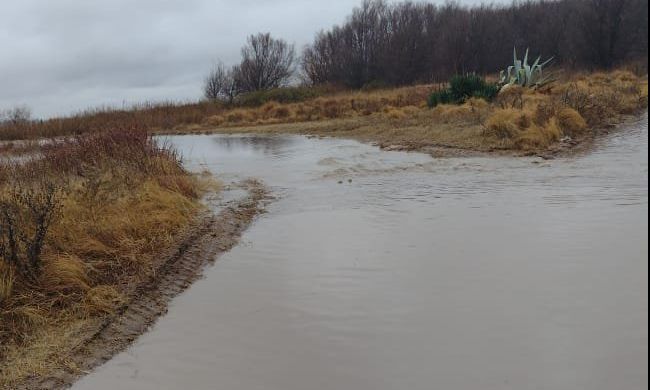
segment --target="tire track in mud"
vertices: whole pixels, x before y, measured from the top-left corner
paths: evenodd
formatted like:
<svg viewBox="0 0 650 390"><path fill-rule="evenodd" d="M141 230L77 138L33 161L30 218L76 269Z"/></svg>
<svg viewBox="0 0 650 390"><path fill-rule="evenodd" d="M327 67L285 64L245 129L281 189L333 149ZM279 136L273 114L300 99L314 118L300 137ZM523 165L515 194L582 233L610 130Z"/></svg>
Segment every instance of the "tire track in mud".
<svg viewBox="0 0 650 390"><path fill-rule="evenodd" d="M242 184L249 194L245 199L232 202L216 215L206 211L188 231L174 250L161 257L153 276L127 293L127 303L120 307L115 314L103 320L99 327L90 331L70 356L68 367L42 378L32 378L17 389L52 389L69 388L78 379L109 360L118 353L123 351L150 328L160 316L166 313L171 299L183 292L200 277L205 266L216 261L217 257L233 248L239 241L242 234L259 214L263 212L265 204L271 199L263 185L256 181L247 181Z"/></svg>

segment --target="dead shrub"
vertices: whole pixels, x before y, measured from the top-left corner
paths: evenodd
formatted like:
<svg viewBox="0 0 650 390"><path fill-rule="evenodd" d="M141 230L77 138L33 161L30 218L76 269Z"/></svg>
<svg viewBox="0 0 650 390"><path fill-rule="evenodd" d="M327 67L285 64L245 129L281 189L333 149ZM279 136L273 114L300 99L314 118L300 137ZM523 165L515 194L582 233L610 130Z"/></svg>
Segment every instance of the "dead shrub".
<svg viewBox="0 0 650 390"><path fill-rule="evenodd" d="M507 139L516 137L522 131L530 127L533 121L527 112L515 109L498 109L489 116L484 126L484 135L491 136L501 139Z"/></svg>
<svg viewBox="0 0 650 390"><path fill-rule="evenodd" d="M234 110L232 111L227 113L225 118L227 122L232 123L239 123L244 122L248 120L248 116L246 111L242 110Z"/></svg>
<svg viewBox="0 0 650 390"><path fill-rule="evenodd" d="M580 113L584 113L591 105L591 92L584 88L580 87L574 82L569 84L561 89L561 97L560 97L562 104L567 106L571 108Z"/></svg>
<svg viewBox="0 0 650 390"><path fill-rule="evenodd" d="M558 104L553 102L540 104L536 107L533 117L533 120L536 125L542 126L549 122L551 118L553 118L557 113L559 109Z"/></svg>
<svg viewBox="0 0 650 390"><path fill-rule="evenodd" d="M86 271L86 266L82 260L76 256L71 254L61 254L46 260L40 280L40 286L48 291L66 294L75 293L81 293L89 290L91 282Z"/></svg>
<svg viewBox="0 0 650 390"><path fill-rule="evenodd" d="M13 189L0 200L0 255L21 277L30 282L36 282L40 276L42 269L41 254L45 241L47 233L60 205L59 190L54 184L47 182L40 186L26 185L16 182Z"/></svg>
<svg viewBox="0 0 650 390"><path fill-rule="evenodd" d="M524 87L518 86L507 86L502 89L497 96L495 100L496 104L503 109L509 109L507 108L518 109L523 109L524 100L523 99L524 91Z"/></svg>
<svg viewBox="0 0 650 390"><path fill-rule="evenodd" d="M557 122L560 128L564 134L569 136L574 137L584 132L587 128L587 124L585 120L578 112L571 108L568 107L561 110L557 113Z"/></svg>
<svg viewBox="0 0 650 390"><path fill-rule="evenodd" d="M515 142L516 147L522 150L538 149L547 147L554 142L560 139L562 135L562 131L559 126L556 119L552 118L545 126L532 126L518 133Z"/></svg>
<svg viewBox="0 0 650 390"><path fill-rule="evenodd" d="M383 112L387 118L394 120L397 120L402 119L406 117L406 115L403 110L400 109L395 107L389 106L388 106L383 109Z"/></svg>
<svg viewBox="0 0 650 390"><path fill-rule="evenodd" d="M337 118L341 116L343 109L337 101L333 99L327 99L322 102L322 111L324 116L328 118Z"/></svg>
<svg viewBox="0 0 650 390"><path fill-rule="evenodd" d="M0 307L12 294L15 277L13 267L11 267L3 261L0 261Z"/></svg>
<svg viewBox="0 0 650 390"><path fill-rule="evenodd" d="M106 285L100 285L88 290L84 296L83 302L83 306L86 316L114 314L116 309L126 302L124 295L118 291L115 287Z"/></svg>
<svg viewBox="0 0 650 390"><path fill-rule="evenodd" d="M280 119L285 119L290 117L291 116L291 112L288 107L284 106L274 108L272 116L275 118Z"/></svg>
<svg viewBox="0 0 650 390"><path fill-rule="evenodd" d="M440 121L444 123L466 123L471 121L472 109L469 105L465 104L461 105L447 105L443 104L437 106L432 110L432 114L435 119Z"/></svg>

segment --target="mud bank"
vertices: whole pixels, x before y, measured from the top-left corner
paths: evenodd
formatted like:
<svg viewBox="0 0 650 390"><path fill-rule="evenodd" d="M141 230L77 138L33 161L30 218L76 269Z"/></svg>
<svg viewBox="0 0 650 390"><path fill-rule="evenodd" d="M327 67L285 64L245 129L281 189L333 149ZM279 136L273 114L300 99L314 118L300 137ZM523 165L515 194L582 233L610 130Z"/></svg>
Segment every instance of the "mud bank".
<svg viewBox="0 0 650 390"><path fill-rule="evenodd" d="M32 378L16 386L16 389L39 389L68 388L79 378L125 349L135 340L152 326L160 316L166 314L170 300L185 290L200 277L205 266L213 262L222 254L228 251L237 244L242 234L257 216L262 213L269 198L267 191L260 182L247 180L239 186L248 193L245 197L228 202L216 214L211 210L204 211L182 237L173 250L161 257L153 277L134 288L127 295L127 302L117 310L115 314L103 320L99 326L87 330L80 338L80 342L69 357L67 369L55 372L46 377Z"/></svg>

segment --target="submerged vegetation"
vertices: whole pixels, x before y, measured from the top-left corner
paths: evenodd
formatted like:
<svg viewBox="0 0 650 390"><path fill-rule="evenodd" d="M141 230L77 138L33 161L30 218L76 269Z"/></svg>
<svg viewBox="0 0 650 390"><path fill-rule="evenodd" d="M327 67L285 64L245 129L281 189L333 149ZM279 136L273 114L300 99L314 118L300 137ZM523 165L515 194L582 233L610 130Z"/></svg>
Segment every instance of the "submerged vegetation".
<svg viewBox="0 0 650 390"><path fill-rule="evenodd" d="M65 355L78 341L74 331L97 323L103 317L111 313L123 302L128 291L153 272L156 259L165 249L173 246L177 237L188 225L199 209L200 182L184 170L175 151L166 145L157 143L143 131L125 128L58 141L42 147L38 155L25 161L0 165L0 279L0 388L11 388L14 382L64 364Z"/></svg>

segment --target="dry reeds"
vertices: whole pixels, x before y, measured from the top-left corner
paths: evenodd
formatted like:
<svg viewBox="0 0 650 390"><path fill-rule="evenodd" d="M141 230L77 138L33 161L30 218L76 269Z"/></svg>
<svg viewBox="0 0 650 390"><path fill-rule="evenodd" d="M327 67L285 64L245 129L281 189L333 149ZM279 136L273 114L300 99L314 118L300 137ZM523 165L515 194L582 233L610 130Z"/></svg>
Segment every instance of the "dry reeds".
<svg viewBox="0 0 650 390"><path fill-rule="evenodd" d="M647 107L647 81L627 71L615 71L610 73L581 74L572 76L563 82L559 82L543 91L535 91L514 87L502 92L496 100L497 108L493 110L484 124L484 136L505 140L506 148L526 150L546 148L564 137L580 137L589 130L617 123L623 115L634 114Z"/></svg>
<svg viewBox="0 0 650 390"><path fill-rule="evenodd" d="M183 169L179 157L173 149L157 142L144 132L135 128L119 128L110 131L67 138L44 146L37 157L18 163L0 164L0 211L6 216L0 219L0 351L0 365L13 367L0 373L0 387L9 387L23 376L40 372L37 366L58 353L56 349L73 345L72 334L55 331L61 327L75 327L78 323L111 313L123 300L123 292L152 273L155 256L173 245L177 236L189 223L199 208L198 198L202 189L197 180ZM13 362L2 360L11 355ZM38 345L42 340L47 346Z"/></svg>

